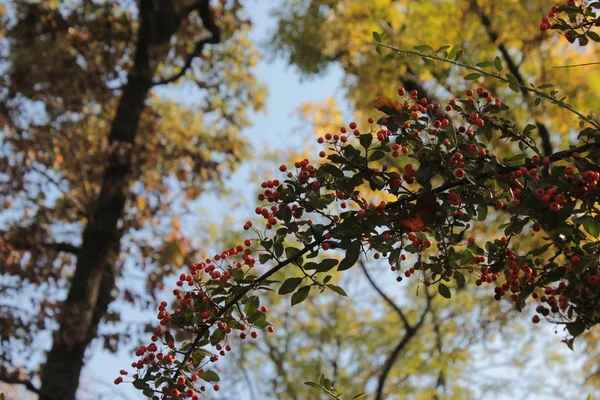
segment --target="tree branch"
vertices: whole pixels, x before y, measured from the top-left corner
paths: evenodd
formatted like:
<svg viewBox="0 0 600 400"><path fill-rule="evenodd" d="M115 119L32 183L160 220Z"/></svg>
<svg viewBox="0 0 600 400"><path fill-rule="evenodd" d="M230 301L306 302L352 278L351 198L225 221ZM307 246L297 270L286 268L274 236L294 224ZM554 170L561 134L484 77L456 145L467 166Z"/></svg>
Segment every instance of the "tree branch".
<svg viewBox="0 0 600 400"><path fill-rule="evenodd" d="M0 381L8 384L15 385L15 384L19 385L23 385L27 390L36 394L39 394L39 389L34 385L30 379L25 379L21 378L21 374L19 370L14 370L16 371L10 373L4 368L0 368Z"/></svg>
<svg viewBox="0 0 600 400"><path fill-rule="evenodd" d="M409 342L417 333L423 324L430 309L432 297L426 289L427 304L420 317L418 322L412 327L407 327L403 336L399 342L390 354L384 365L383 370L379 377L378 382L375 400L384 400L383 393L385 382L389 374L401 351L407 346Z"/></svg>
<svg viewBox="0 0 600 400"><path fill-rule="evenodd" d="M0 239L4 242L11 246L13 250L22 251L31 251L34 247L38 246L53 249L59 252L63 252L70 253L75 255L79 255L80 248L72 244L65 242L57 242L35 243L26 238L23 240L10 240L6 239L6 231L0 231Z"/></svg>
<svg viewBox="0 0 600 400"><path fill-rule="evenodd" d="M476 0L471 0L471 5L475 12L479 17L492 43L495 44L502 55L511 74L516 78L519 83L520 92L525 99L531 112L531 108L529 104L530 94L524 87L525 81L518 67L510 55L505 45L499 40L499 36L497 32L493 30L490 19L479 6ZM542 148L545 155L551 154L553 150L548 129L542 122L535 120L535 123L538 129L539 135L542 142Z"/></svg>
<svg viewBox="0 0 600 400"><path fill-rule="evenodd" d="M387 296L371 277L366 267L364 260L360 259L358 263L366 277L369 282L374 289L383 299L387 304L391 306L401 319L404 325L407 330L413 329L413 326L409 322L407 318L404 313L392 299Z"/></svg>
<svg viewBox="0 0 600 400"><path fill-rule="evenodd" d="M198 3L197 8L196 8L205 28L209 31L211 35L204 39L199 40L196 44L193 52L189 54L187 59L184 65L179 72L172 76L152 83L152 86L165 85L176 81L183 76L184 76L191 66L193 60L201 55L205 45L210 44L216 44L220 42L221 38L221 30L215 22L214 15L209 5L209 0L203 0Z"/></svg>

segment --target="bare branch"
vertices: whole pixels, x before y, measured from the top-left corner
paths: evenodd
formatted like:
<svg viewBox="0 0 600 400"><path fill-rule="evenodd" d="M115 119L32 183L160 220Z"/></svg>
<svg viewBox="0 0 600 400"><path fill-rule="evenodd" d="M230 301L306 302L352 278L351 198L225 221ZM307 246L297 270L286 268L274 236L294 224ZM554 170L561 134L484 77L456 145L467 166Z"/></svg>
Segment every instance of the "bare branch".
<svg viewBox="0 0 600 400"><path fill-rule="evenodd" d="M13 250L22 251L30 251L37 246L52 249L58 252L64 252L69 253L75 255L79 255L80 248L70 243L64 242L56 242L36 243L26 238L22 240L11 240L6 238L6 231L0 231L0 236L2 241L10 245Z"/></svg>
<svg viewBox="0 0 600 400"><path fill-rule="evenodd" d="M413 326L409 322L403 311L399 307L392 299L387 296L371 277L366 267L364 260L360 259L358 263L370 284L374 289L387 304L391 306L401 319L404 325L407 330L413 329Z"/></svg>
<svg viewBox="0 0 600 400"><path fill-rule="evenodd" d="M375 400L384 400L383 393L385 382L401 351L404 350L410 341L417 333L423 324L427 315L430 310L433 296L425 289L427 300L426 306L422 312L418 321L413 327L406 327L406 330L403 336L391 353L384 364L383 370L379 376Z"/></svg>
<svg viewBox="0 0 600 400"><path fill-rule="evenodd" d="M34 385L29 377L25 378L22 377L22 373L18 370L12 372L8 372L3 366L0 370L0 381L8 384L15 385L15 384L19 385L23 385L27 390L36 394L40 393L38 388Z"/></svg>
<svg viewBox="0 0 600 400"><path fill-rule="evenodd" d="M168 78L153 82L152 86L165 85L176 81L183 76L184 76L191 66L193 60L201 55L205 45L210 44L216 44L220 42L221 38L221 29L216 25L213 12L209 5L209 0L203 0L198 3L197 9L204 26L211 34L210 36L197 42L193 51L188 57L184 65L178 73Z"/></svg>

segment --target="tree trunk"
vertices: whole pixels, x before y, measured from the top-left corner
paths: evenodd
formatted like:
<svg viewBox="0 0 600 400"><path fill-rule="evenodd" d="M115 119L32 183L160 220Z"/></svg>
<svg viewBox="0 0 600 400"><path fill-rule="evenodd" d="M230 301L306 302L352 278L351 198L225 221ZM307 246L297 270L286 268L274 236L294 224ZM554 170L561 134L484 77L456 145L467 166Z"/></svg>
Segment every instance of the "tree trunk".
<svg viewBox="0 0 600 400"><path fill-rule="evenodd" d="M105 169L100 193L95 202L95 207L84 230L82 243L76 265L75 273L59 319L59 327L53 336L53 344L41 373L40 400L75 400L86 348L96 336L99 324L113 298L111 293L115 285L115 265L119 255L122 233L118 226L119 220L123 217L126 199L129 192L129 175L132 168L132 150L140 118L145 106L145 101L151 87L158 54L165 56L166 52L157 50L164 47L180 23L174 21L172 2L165 0L142 0L140 7L140 24L133 65L128 75L111 129L109 139L112 150Z"/></svg>

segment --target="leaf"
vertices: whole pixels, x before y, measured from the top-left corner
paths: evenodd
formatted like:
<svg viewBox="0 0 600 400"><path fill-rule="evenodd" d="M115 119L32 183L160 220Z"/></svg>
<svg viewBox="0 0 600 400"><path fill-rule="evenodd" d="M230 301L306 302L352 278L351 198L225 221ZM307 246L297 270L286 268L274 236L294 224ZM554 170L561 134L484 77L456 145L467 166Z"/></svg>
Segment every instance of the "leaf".
<svg viewBox="0 0 600 400"><path fill-rule="evenodd" d="M435 54L438 54L444 52L451 47L449 45L445 45L441 47L435 51Z"/></svg>
<svg viewBox="0 0 600 400"><path fill-rule="evenodd" d="M335 177L342 178L344 177L344 173L339 168L332 164L324 164L319 167L319 171L321 171L331 175Z"/></svg>
<svg viewBox="0 0 600 400"><path fill-rule="evenodd" d="M465 278L463 274L458 271L455 271L453 276L457 284L458 288L463 288L465 285Z"/></svg>
<svg viewBox="0 0 600 400"><path fill-rule="evenodd" d="M340 263L338 267L338 271L343 271L353 267L356 263L360 255L361 248L361 242L357 240L358 241L353 241L349 243L347 247L345 256Z"/></svg>
<svg viewBox="0 0 600 400"><path fill-rule="evenodd" d="M344 290L340 287L332 284L327 284L327 287L343 297L347 297L348 296Z"/></svg>
<svg viewBox="0 0 600 400"><path fill-rule="evenodd" d="M289 259L300 253L300 249L293 247L287 247L285 250L287 260L288 259Z"/></svg>
<svg viewBox="0 0 600 400"><path fill-rule="evenodd" d="M513 84L518 85L518 79L514 76L510 74L505 74L506 78L509 82Z"/></svg>
<svg viewBox="0 0 600 400"><path fill-rule="evenodd" d="M584 229L592 236L595 238L600 234L600 223L592 219L587 219L583 224Z"/></svg>
<svg viewBox="0 0 600 400"><path fill-rule="evenodd" d="M244 307L244 314L249 315L253 314L258 308L260 304L260 300L259 300L258 296L251 296L246 299L246 301Z"/></svg>
<svg viewBox="0 0 600 400"><path fill-rule="evenodd" d="M402 111L402 104L396 100L393 100L385 97L381 97L371 102L371 105L375 108L389 115L392 115L401 111ZM359 136L362 138L363 135Z"/></svg>
<svg viewBox="0 0 600 400"><path fill-rule="evenodd" d="M369 147L372 142L373 138L372 134L361 134L359 137L359 141L360 143L365 149Z"/></svg>
<svg viewBox="0 0 600 400"><path fill-rule="evenodd" d="M141 390L145 389L146 387L146 383L144 380L140 379L136 379L133 381L133 385L136 389Z"/></svg>
<svg viewBox="0 0 600 400"><path fill-rule="evenodd" d="M481 76L481 74L477 73L472 73L467 75L463 78L466 80L476 80L480 78Z"/></svg>
<svg viewBox="0 0 600 400"><path fill-rule="evenodd" d="M414 232L419 232L431 229L439 206L435 192L429 190L420 193L417 200L414 214L409 214L402 217L399 222L399 225L407 230Z"/></svg>
<svg viewBox="0 0 600 400"><path fill-rule="evenodd" d="M434 67L436 66L435 62L431 59L427 57L422 57L422 59L427 66L430 67Z"/></svg>
<svg viewBox="0 0 600 400"><path fill-rule="evenodd" d="M312 382L308 381L309 382L304 382L305 385L321 390L321 386L317 383L316 382Z"/></svg>
<svg viewBox="0 0 600 400"><path fill-rule="evenodd" d="M483 221L487 218L488 212L488 206L484 204L480 204L477 208L477 218L479 222Z"/></svg>
<svg viewBox="0 0 600 400"><path fill-rule="evenodd" d="M402 218L399 222L400 227L412 232L421 232L426 226L423 220L418 214L414 216L407 216Z"/></svg>
<svg viewBox="0 0 600 400"><path fill-rule="evenodd" d="M392 61L396 57L397 53L394 51L392 51L385 56L383 60L383 63L386 63Z"/></svg>
<svg viewBox="0 0 600 400"><path fill-rule="evenodd" d="M450 299L451 297L451 293L448 287L443 283L439 283L438 287L438 291L441 296L445 298Z"/></svg>
<svg viewBox="0 0 600 400"><path fill-rule="evenodd" d="M310 291L311 287L312 286L303 286L297 291L292 295L291 302L291 306L293 306L300 303L306 299Z"/></svg>
<svg viewBox="0 0 600 400"><path fill-rule="evenodd" d="M376 161L384 158L385 157L385 153L384 152L380 150L375 150L369 157L369 161Z"/></svg>
<svg viewBox="0 0 600 400"><path fill-rule="evenodd" d="M197 372L198 377L203 380L209 382L216 382L220 381L220 379L219 375L215 372L211 370L206 371L202 372Z"/></svg>
<svg viewBox="0 0 600 400"><path fill-rule="evenodd" d="M314 269L318 272L326 272L330 270L335 267L338 263L339 261L336 259L325 259L318 263L317 267Z"/></svg>
<svg viewBox="0 0 600 400"><path fill-rule="evenodd" d="M372 35L375 40L377 43L381 43L382 41L382 37L380 33L376 32L372 32Z"/></svg>
<svg viewBox="0 0 600 400"><path fill-rule="evenodd" d="M265 264L270 260L273 258L270 254L265 253L261 253L259 256L259 263L261 264Z"/></svg>
<svg viewBox="0 0 600 400"><path fill-rule="evenodd" d="M459 49L459 47L460 46L456 45L452 47L448 55L448 59L452 60L455 59L457 53Z"/></svg>
<svg viewBox="0 0 600 400"><path fill-rule="evenodd" d="M364 393L360 393L362 394L357 395L352 398L352 400L360 400L366 398L366 394Z"/></svg>
<svg viewBox="0 0 600 400"><path fill-rule="evenodd" d="M494 61L494 66L497 71L501 72L503 68L501 58L497 56Z"/></svg>
<svg viewBox="0 0 600 400"><path fill-rule="evenodd" d="M291 293L295 291L297 287L301 284L303 278L297 277L293 277L285 280L282 284L279 289L278 294L283 295Z"/></svg>
<svg viewBox="0 0 600 400"><path fill-rule="evenodd" d="M576 321L574 322L565 324L570 335L574 337L574 338L584 332L586 328L586 324L584 322L580 321Z"/></svg>
<svg viewBox="0 0 600 400"><path fill-rule="evenodd" d="M422 53L423 52L429 52L433 50L433 49L431 46L427 45L418 45L420 46L416 46L412 48L417 51Z"/></svg>

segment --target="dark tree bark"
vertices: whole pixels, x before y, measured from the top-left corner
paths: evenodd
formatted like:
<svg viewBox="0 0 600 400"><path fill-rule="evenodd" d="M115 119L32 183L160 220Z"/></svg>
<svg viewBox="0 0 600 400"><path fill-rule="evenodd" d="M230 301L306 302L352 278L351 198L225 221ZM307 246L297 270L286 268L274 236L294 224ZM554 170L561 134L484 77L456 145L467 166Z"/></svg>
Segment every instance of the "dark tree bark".
<svg viewBox="0 0 600 400"><path fill-rule="evenodd" d="M183 10L176 10L176 2L169 0L140 0L140 23L133 64L122 92L115 117L112 123L109 140L114 149L106 164L100 193L95 202L95 207L84 230L82 243L78 251L75 273L59 319L59 326L53 336L53 344L41 372L40 400L74 400L84 362L85 349L97 335L97 329L113 298L111 293L115 286L115 266L119 255L122 232L117 225L124 214L125 203L130 190L130 173L132 169L132 149L147 96L152 86L156 84L153 79L157 63L167 55L169 41L183 19L193 10L197 10L213 36L198 42L195 53L189 59L199 56L204 44L219 42L220 33L213 20L209 7L209 0L200 0ZM209 27L207 21L213 23Z"/></svg>

